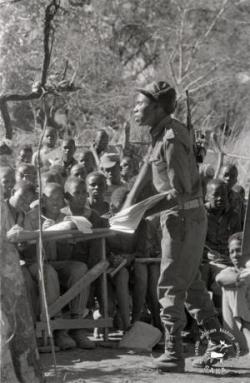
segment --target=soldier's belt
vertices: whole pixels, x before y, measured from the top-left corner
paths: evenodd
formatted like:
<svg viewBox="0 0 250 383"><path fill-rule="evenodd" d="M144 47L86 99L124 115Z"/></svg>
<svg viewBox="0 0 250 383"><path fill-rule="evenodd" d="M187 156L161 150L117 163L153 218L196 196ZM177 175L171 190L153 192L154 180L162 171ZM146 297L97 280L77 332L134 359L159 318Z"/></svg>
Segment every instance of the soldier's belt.
<svg viewBox="0 0 250 383"><path fill-rule="evenodd" d="M183 209L185 210L197 208L204 205L203 199L200 196L199 198L193 199L189 201L187 201L182 204L180 204L178 205L179 209Z"/></svg>

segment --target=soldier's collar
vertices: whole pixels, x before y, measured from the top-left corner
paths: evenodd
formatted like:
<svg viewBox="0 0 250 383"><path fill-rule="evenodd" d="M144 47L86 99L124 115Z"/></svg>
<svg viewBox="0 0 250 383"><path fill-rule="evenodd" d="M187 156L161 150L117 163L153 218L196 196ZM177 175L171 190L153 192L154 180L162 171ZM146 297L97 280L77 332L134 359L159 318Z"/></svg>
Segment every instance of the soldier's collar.
<svg viewBox="0 0 250 383"><path fill-rule="evenodd" d="M155 126L156 127L151 128L150 133L153 140L154 140L160 135L170 122L172 119L170 115L169 115L165 117Z"/></svg>

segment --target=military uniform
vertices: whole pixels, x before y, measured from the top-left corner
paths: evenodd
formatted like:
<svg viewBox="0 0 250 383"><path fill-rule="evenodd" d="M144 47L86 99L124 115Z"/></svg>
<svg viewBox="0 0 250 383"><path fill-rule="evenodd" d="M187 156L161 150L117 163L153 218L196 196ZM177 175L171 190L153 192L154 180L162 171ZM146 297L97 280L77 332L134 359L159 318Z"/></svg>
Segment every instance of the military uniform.
<svg viewBox="0 0 250 383"><path fill-rule="evenodd" d="M135 120L140 124L151 127L152 145L149 161L152 167L144 166L139 179L131 193L130 200L134 197L140 188L150 177L150 169L153 184L158 192L169 192L164 202L156 206L149 213L160 211L162 238L161 244L162 256L160 275L158 286L158 294L161 307L161 317L165 331L165 353L154 360L155 366L165 372L184 372L184 359L182 349L181 333L185 324L184 306L203 328L208 331L212 329L220 334L220 326L214 306L201 278L199 270L207 229L207 220L203 201L202 188L194 151L193 133L185 125L170 117L176 106L176 92L168 83L161 81L147 85L144 89L138 89L139 93L134 111ZM204 358L195 366L204 368Z"/></svg>
<svg viewBox="0 0 250 383"><path fill-rule="evenodd" d="M180 334L185 324L184 304L199 323L202 323L205 319L215 315L215 311L204 284L200 278L199 267L205 241L207 224L206 213L203 205L201 185L198 170L193 151L192 142L188 129L178 121L167 116L157 127L151 130L152 140L152 153L150 159L152 169L153 183L158 192L169 191L171 199L177 199L177 205L171 209L161 212L162 242L162 255L161 272L158 287L159 300L162 307L161 316L163 323L170 335Z"/></svg>

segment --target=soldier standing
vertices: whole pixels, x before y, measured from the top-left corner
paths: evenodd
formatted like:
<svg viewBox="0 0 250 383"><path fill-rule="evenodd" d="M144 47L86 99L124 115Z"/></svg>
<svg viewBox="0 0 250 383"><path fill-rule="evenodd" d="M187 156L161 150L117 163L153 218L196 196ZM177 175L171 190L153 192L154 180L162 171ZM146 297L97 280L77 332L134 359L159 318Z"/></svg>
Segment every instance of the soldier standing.
<svg viewBox="0 0 250 383"><path fill-rule="evenodd" d="M220 333L220 326L215 309L203 282L200 277L199 267L202 255L206 235L207 221L203 201L201 184L193 148L192 137L187 127L177 120L170 117L176 106L176 92L167 82L153 82L143 89L139 89L134 110L135 121L140 125L149 127L152 140L152 146L148 161L148 165L143 169L130 193L126 206L132 204L150 178L158 192L169 191L165 201L156 206L155 212L160 211L162 234L162 252L161 271L158 286L158 295L161 306L161 317L165 332L165 353L153 361L155 366L165 372L184 372L185 364L182 349L181 332L185 325L184 305L204 330ZM197 363L196 367L205 367L210 349L220 340L215 337L209 341L206 354Z"/></svg>

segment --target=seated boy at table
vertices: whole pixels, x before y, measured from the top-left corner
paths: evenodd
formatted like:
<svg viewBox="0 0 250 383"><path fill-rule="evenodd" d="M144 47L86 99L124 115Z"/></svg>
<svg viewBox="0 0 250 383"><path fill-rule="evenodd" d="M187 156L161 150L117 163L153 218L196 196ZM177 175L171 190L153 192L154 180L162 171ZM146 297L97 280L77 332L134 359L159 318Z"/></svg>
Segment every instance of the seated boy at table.
<svg viewBox="0 0 250 383"><path fill-rule="evenodd" d="M26 163L22 163L16 168L15 177L17 182L24 180L22 181L28 181L34 183L32 184L36 184L36 168L32 164Z"/></svg>
<svg viewBox="0 0 250 383"><path fill-rule="evenodd" d="M146 222L142 221L134 234L130 234L118 232L114 236L107 238L107 257L114 269L119 267L122 262L126 260L126 264L109 280L113 286L118 308L123 324L123 330L127 330L131 326L130 317L130 311L129 280L132 284L132 320L133 322L140 319L141 312L145 303L148 285L147 272L147 267L141 264L134 263L135 258L143 258L147 252L147 246L150 246L147 240ZM120 211L128 193L127 187L122 186L116 189L111 195L110 212L111 216Z"/></svg>
<svg viewBox="0 0 250 383"><path fill-rule="evenodd" d="M93 228L105 228L109 227L108 220L99 216L98 212L97 212L86 205L87 193L85 181L80 178L69 177L66 182L64 187L65 193L65 198L68 204L62 211L66 216L70 216L74 215L78 216L82 216L88 219L92 224ZM97 239L74 243L70 251L71 259L83 262L87 264L89 269L92 267L101 260L101 240L98 239ZM97 296L100 306L102 306L102 295L101 278L99 278L91 284L91 296Z"/></svg>
<svg viewBox="0 0 250 383"><path fill-rule="evenodd" d="M8 234L20 231L24 224L25 216L29 210L30 203L33 201L36 196L36 192L35 187L31 182L21 181L15 185L11 190L11 194L6 201L7 209L7 215L6 219L8 223L8 227L9 229ZM37 310L36 301L37 303L37 290L36 285L32 279L28 270L26 266L22 264L22 270L25 282L27 288L27 292L28 300L31 308L31 312L34 322L35 320L35 313ZM18 251L21 259L22 255L23 248L22 244L17 244L16 247ZM32 307L34 308L32 311Z"/></svg>
<svg viewBox="0 0 250 383"><path fill-rule="evenodd" d="M92 209L93 209L98 212L99 215L103 215L109 211L109 205L107 201L105 201L105 192L107 188L106 179L105 175L101 172L93 172L88 174L86 178L86 183L88 194L87 205Z"/></svg>
<svg viewBox="0 0 250 383"><path fill-rule="evenodd" d="M216 277L216 281L222 288L222 309L224 328L230 332L235 337L235 341L239 342L240 350L250 352L250 267L249 260L242 256L242 232L239 232L232 235L229 239L229 254L233 267L228 267L221 271Z"/></svg>
<svg viewBox="0 0 250 383"><path fill-rule="evenodd" d="M57 245L55 241L44 242L46 258L45 263L45 275L47 300L49 305L55 302L60 295L60 286L66 290L73 286L88 270L86 264L68 259L61 258L60 247L57 250ZM64 220L65 216L60 210L64 207L64 192L63 188L60 184L52 183L48 183L43 190L42 211L42 223L44 229ZM55 331L55 344L61 349L69 349L77 346L81 348L93 348L95 344L86 338L86 332L82 329L75 329L69 331L59 330ZM86 306L90 290L86 288L80 292L78 296L71 301L70 308L71 319L83 318L86 312ZM26 252L26 257L27 265L32 276L37 281L38 279L38 267L35 256L35 251L34 246L30 246ZM37 230L39 227L38 207L34 207L25 217L24 228L28 230Z"/></svg>
<svg viewBox="0 0 250 383"><path fill-rule="evenodd" d="M87 171L84 164L76 163L70 170L70 176L71 176L85 180L87 173Z"/></svg>

